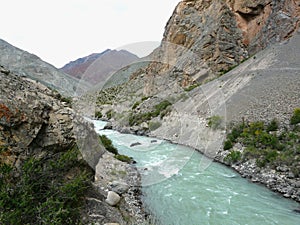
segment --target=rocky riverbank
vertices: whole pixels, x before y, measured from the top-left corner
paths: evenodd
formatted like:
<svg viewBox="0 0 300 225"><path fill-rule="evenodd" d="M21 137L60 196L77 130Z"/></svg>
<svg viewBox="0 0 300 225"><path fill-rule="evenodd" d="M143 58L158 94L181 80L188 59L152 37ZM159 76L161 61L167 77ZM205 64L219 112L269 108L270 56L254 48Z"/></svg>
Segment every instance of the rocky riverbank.
<svg viewBox="0 0 300 225"><path fill-rule="evenodd" d="M295 178L295 175L290 171L288 167L284 166L276 169L266 168L261 168L257 166L255 158L246 162L242 163L234 164L229 166L239 173L242 177L246 178L252 182L262 184L273 191L279 193L285 197L290 198L300 203L300 178ZM217 159L217 161L227 165L229 165L221 159Z"/></svg>
<svg viewBox="0 0 300 225"><path fill-rule="evenodd" d="M115 159L112 153L107 152L102 157L96 167L94 187L102 196L106 196L106 198L94 199L96 198L88 198L89 204L94 205L94 210L95 220L89 221L90 222L102 222L99 224L108 223L116 223L121 225L125 224L140 225L148 224L146 221L147 214L144 210L141 199L141 179L136 167L132 164L125 163ZM108 204L107 213L109 212L111 220L104 218L100 221L102 207L97 206L95 205L104 204L104 202ZM117 208L118 212L113 211L110 209L115 209Z"/></svg>

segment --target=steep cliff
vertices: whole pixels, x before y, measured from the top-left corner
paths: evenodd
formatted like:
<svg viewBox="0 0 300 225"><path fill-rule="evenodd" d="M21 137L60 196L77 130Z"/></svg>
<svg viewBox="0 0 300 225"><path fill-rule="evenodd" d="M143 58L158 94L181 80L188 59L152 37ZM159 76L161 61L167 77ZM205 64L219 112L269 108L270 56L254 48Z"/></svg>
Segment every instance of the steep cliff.
<svg viewBox="0 0 300 225"><path fill-rule="evenodd" d="M249 1L247 0L185 0L179 3L170 19L167 23L161 46L155 50L154 62L145 70L149 77L167 73L175 75L178 82L183 86L187 86L194 82L199 82L221 75L229 69L271 44L285 40L292 36L299 26L300 8L300 1L294 0L286 0L282 1L270 0Z"/></svg>

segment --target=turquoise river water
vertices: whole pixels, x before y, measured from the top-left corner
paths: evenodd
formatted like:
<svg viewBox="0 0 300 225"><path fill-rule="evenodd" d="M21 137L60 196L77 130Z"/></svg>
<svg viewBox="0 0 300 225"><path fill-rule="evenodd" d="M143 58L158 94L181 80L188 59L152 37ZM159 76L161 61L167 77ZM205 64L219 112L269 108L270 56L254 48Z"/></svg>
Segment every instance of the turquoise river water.
<svg viewBox="0 0 300 225"><path fill-rule="evenodd" d="M300 215L292 210L299 208L299 204L291 200L284 198L260 185L254 184L240 177L236 172L225 166L217 163L212 162L206 169L201 169L201 163L204 159L201 154L190 148L178 145L172 144L166 141L146 137L124 134L110 130L101 130L106 122L98 121L94 121L96 132L107 135L113 142L114 146L118 148L119 153L133 157L137 164L142 176L143 188L143 201L146 207L156 219L154 224L165 225L263 225L269 224L288 225L300 225ZM140 142L140 145L130 147L130 144Z"/></svg>

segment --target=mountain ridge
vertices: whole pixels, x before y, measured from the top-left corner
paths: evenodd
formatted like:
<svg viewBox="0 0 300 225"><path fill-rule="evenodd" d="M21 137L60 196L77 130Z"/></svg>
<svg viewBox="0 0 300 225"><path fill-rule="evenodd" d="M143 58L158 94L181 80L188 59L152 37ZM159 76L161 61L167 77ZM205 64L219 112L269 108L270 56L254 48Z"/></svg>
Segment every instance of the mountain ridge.
<svg viewBox="0 0 300 225"><path fill-rule="evenodd" d="M37 56L14 46L4 40L0 39L0 64L16 74L20 76L26 76L43 83L49 87L56 89L64 95L72 96L76 88L78 83L78 79L72 77L60 71L52 65L44 61Z"/></svg>
<svg viewBox="0 0 300 225"><path fill-rule="evenodd" d="M72 76L92 83L92 84L97 83L101 81L113 73L117 72L118 70L135 62L139 60L139 57L132 53L126 50L112 50L108 49L103 52L99 53L94 53L89 55L70 62L61 68L60 70Z"/></svg>

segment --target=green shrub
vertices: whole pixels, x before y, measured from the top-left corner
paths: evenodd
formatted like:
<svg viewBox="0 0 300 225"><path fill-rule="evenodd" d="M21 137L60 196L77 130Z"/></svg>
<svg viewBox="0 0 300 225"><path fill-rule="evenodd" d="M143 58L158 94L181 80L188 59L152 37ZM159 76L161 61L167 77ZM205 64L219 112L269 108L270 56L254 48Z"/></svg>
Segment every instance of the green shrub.
<svg viewBox="0 0 300 225"><path fill-rule="evenodd" d="M221 128L222 120L223 119L219 116L213 116L209 118L208 119L208 127L212 128L214 130Z"/></svg>
<svg viewBox="0 0 300 225"><path fill-rule="evenodd" d="M163 110L164 110L169 106L173 104L171 103L167 100L164 100L158 104L154 106L155 110L159 112L158 114L159 116L159 113Z"/></svg>
<svg viewBox="0 0 300 225"><path fill-rule="evenodd" d="M231 151L224 159L224 161L230 163L230 164L238 162L240 159L241 161L241 152L237 151Z"/></svg>
<svg viewBox="0 0 300 225"><path fill-rule="evenodd" d="M278 152L275 150L270 149L266 149L265 152L265 158L264 160L268 163L270 163L274 161L274 159L275 161L278 155Z"/></svg>
<svg viewBox="0 0 300 225"><path fill-rule="evenodd" d="M107 119L111 119L113 116L114 112L111 108L110 110L106 112L106 115Z"/></svg>
<svg viewBox="0 0 300 225"><path fill-rule="evenodd" d="M103 116L101 112L100 111L96 111L95 114L95 118L102 118Z"/></svg>
<svg viewBox="0 0 300 225"><path fill-rule="evenodd" d="M16 179L12 179L10 172L12 168L8 169L5 164L1 164L1 168L7 168L1 170L0 195L0 224L14 224L18 225L25 224L80 224L80 208L84 203L84 195L90 187L92 173L86 170L86 166L83 162L79 162L77 158L79 151L77 147L73 147L67 152L56 154L52 159L40 159L30 158L25 161L21 167L20 172L20 176ZM72 179L67 179L66 175L72 173ZM74 168L78 168L75 173ZM71 159L71 161L66 161Z"/></svg>
<svg viewBox="0 0 300 225"><path fill-rule="evenodd" d="M233 146L233 144L231 140L226 140L224 143L224 148L223 146L224 150L228 150L232 148Z"/></svg>
<svg viewBox="0 0 300 225"><path fill-rule="evenodd" d="M275 119L273 119L267 126L266 131L267 129L267 132L273 131L277 131L279 127L279 124L277 120Z"/></svg>
<svg viewBox="0 0 300 225"><path fill-rule="evenodd" d="M230 133L227 134L227 139L224 145L224 149L227 150L233 145L238 141L246 147L242 154L242 160L245 161L249 159L255 159L258 166L262 167L269 166L273 168L284 165L292 168L294 164L297 164L300 158L300 149L299 144L300 130L297 125L290 127L283 127L282 131L279 135L275 132L276 133L270 133L268 132L277 130L280 125L275 119L269 123L265 124L259 121L250 123L243 123L235 125L232 129Z"/></svg>
<svg viewBox="0 0 300 225"><path fill-rule="evenodd" d="M147 101L146 100L152 97L148 96L146 97L145 95L144 98L143 96L141 100L143 101Z"/></svg>
<svg viewBox="0 0 300 225"><path fill-rule="evenodd" d="M118 154L118 150L113 146L112 142L109 138L108 139L106 135L101 135L99 136L100 144L101 142L106 149L108 151L116 155Z"/></svg>
<svg viewBox="0 0 300 225"><path fill-rule="evenodd" d="M161 118L169 112L167 110L168 106L173 105L167 100L165 100L154 106L152 111L144 113L137 114L131 113L129 116L129 125L131 126L138 125L144 122L151 120L151 119L160 115L161 117Z"/></svg>
<svg viewBox="0 0 300 225"><path fill-rule="evenodd" d="M295 109L290 121L291 125L294 125L300 123L300 108L297 108Z"/></svg>
<svg viewBox="0 0 300 225"><path fill-rule="evenodd" d="M130 163L133 161L132 157L129 157L125 155L118 154L114 156L115 158L123 162Z"/></svg>
<svg viewBox="0 0 300 225"><path fill-rule="evenodd" d="M132 107L133 110L137 108L141 103L142 102L135 102L133 106Z"/></svg>
<svg viewBox="0 0 300 225"><path fill-rule="evenodd" d="M191 91L197 87L201 85L201 83L197 83L193 84L186 88L183 89L187 92Z"/></svg>
<svg viewBox="0 0 300 225"><path fill-rule="evenodd" d="M72 102L72 97L61 97L61 101L65 102L69 104L73 103Z"/></svg>

